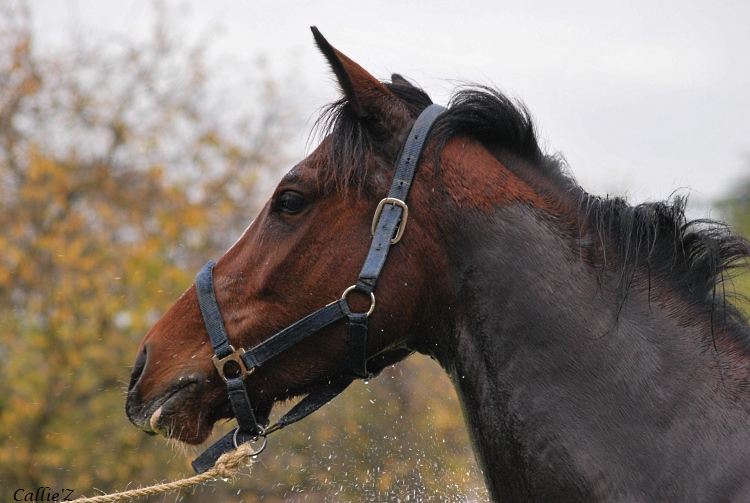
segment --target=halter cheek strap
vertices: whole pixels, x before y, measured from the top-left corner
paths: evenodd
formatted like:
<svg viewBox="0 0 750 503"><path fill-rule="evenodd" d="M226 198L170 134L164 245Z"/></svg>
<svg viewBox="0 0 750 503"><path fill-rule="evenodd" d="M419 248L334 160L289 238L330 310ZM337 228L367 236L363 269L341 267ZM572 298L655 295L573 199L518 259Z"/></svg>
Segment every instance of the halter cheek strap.
<svg viewBox="0 0 750 503"><path fill-rule="evenodd" d="M302 419L336 397L357 378L371 377L367 370L368 319L375 307L375 286L391 246L400 240L406 228L408 217L406 201L427 136L434 122L446 109L438 105L430 105L420 115L412 127L398 162L388 196L380 202L375 212L372 227L373 239L365 262L356 282L343 293L341 298L312 313L248 350L234 348L229 342L216 299L213 282L213 270L215 262L211 261L204 266L196 280L196 288L199 305L215 354L213 360L217 370L226 383L232 407L238 422L238 427L220 439L191 463L198 474L211 468L222 454L249 440L255 440ZM267 361L325 327L348 316L348 344L349 348L348 371L334 376L324 385L304 398L274 425L267 429L256 420L243 380ZM355 290L369 296L372 304L366 313L351 312L346 297ZM265 447L265 437L262 445L256 455Z"/></svg>
<svg viewBox="0 0 750 503"><path fill-rule="evenodd" d="M196 279L196 290L200 308L215 354L213 361L226 383L232 408L238 423L238 431L255 438L261 435L264 431L263 427L257 422L244 385L244 377L250 373L242 367L242 362L235 357L240 354L230 344L217 303L213 286L213 269L215 265L215 261L210 261L202 269Z"/></svg>

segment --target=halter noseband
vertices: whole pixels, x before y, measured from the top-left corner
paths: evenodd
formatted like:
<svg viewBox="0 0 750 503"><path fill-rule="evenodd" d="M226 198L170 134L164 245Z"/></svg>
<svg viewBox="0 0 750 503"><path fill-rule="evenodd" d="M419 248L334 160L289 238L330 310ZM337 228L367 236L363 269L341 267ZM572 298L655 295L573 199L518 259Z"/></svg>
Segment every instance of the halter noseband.
<svg viewBox="0 0 750 503"><path fill-rule="evenodd" d="M263 436L263 444L254 454L260 453L266 445L266 435L302 419L334 398L356 379L370 377L367 368L367 350L368 318L375 309L375 286L391 246L400 240L406 227L408 212L406 201L427 136L436 119L445 111L444 107L432 104L422 112L412 127L398 162L388 196L379 203L374 215L372 227L373 238L366 260L355 284L345 290L340 299L312 313L250 349L235 349L229 342L214 292L212 275L215 262L210 261L202 269L196 278L196 288L199 305L215 354L213 361L221 377L225 380L238 427L221 438L193 461L192 466L197 473L202 473L211 468L221 455L248 441L256 441ZM348 371L333 377L324 386L309 394L271 427L266 428L256 420L243 380L267 361L321 329L348 316L348 338L349 352ZM346 297L355 290L369 296L372 302L367 312L359 313L351 312Z"/></svg>

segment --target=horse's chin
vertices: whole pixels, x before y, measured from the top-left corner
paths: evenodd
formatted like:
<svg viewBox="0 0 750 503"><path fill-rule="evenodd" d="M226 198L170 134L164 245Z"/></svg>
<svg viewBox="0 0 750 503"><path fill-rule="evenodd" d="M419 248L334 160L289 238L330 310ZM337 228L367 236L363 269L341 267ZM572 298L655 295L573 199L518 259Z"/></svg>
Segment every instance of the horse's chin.
<svg viewBox="0 0 750 503"><path fill-rule="evenodd" d="M134 411L129 411L129 417L141 430L150 435L160 435L168 439L172 439L189 444L195 445L203 443L211 434L214 424L218 418L210 418L202 409L196 409L197 398L201 392L200 381L191 379L174 386L160 398L152 399L139 407L133 407Z"/></svg>
<svg viewBox="0 0 750 503"><path fill-rule="evenodd" d="M147 424L142 428L146 433L154 435L160 435L168 439L177 441L192 445L198 445L204 443L210 436L213 430L214 422L208 421L204 417L198 418L187 418L183 413L170 414L168 409L165 410L163 406L156 409L151 416Z"/></svg>
<svg viewBox="0 0 750 503"><path fill-rule="evenodd" d="M147 434L160 435L168 439L195 445L203 443L210 435L213 428L213 424L198 425L198 429L182 427L180 422L173 418L170 420L165 413L162 405L154 411L149 420L143 429Z"/></svg>
<svg viewBox="0 0 750 503"><path fill-rule="evenodd" d="M187 408L179 408L173 400L167 400L163 405L154 410L146 424L142 428L147 434L160 435L168 439L177 441L192 445L201 445L211 436L214 425L218 422L232 419L230 414L221 414L221 417L214 417L201 413L192 416ZM273 404L269 403L254 407L254 412L258 423L264 426L268 425L270 414Z"/></svg>
<svg viewBox="0 0 750 503"><path fill-rule="evenodd" d="M126 411L132 423L149 435L158 435L170 440L191 445L201 445L209 439L217 422L231 420L233 416L232 409L228 399L226 390L223 386L207 387L207 380L191 375L178 379L176 383L144 399L137 389L131 391L126 406ZM260 425L267 427L274 400L253 403L254 415Z"/></svg>

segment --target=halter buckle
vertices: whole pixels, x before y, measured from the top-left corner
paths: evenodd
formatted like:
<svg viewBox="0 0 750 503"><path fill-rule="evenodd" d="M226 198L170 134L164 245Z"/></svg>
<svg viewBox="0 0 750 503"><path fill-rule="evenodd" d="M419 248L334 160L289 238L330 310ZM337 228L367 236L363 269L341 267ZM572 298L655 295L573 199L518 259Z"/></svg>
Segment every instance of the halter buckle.
<svg viewBox="0 0 750 503"><path fill-rule="evenodd" d="M232 353L220 359L217 354L212 357L212 360L221 378L226 381L230 378L236 378L241 376L243 379L255 371L255 367L248 369L241 357L241 355L245 353L245 350L241 348L236 351L232 345L228 346L232 351Z"/></svg>
<svg viewBox="0 0 750 503"><path fill-rule="evenodd" d="M404 233L406 226L408 215L408 207L405 202L399 199L390 197L386 197L380 201L374 215L371 227L371 231L373 235L375 234L377 225L378 222L383 209L386 204L390 204L401 207L403 211L397 229L396 236L391 239L391 245L395 244L400 240Z"/></svg>

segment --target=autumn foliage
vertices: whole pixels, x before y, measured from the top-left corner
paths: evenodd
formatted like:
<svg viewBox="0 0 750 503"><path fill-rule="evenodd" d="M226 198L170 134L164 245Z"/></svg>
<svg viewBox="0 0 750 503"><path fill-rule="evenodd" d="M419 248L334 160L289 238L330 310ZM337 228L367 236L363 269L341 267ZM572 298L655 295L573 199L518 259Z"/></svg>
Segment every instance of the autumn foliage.
<svg viewBox="0 0 750 503"><path fill-rule="evenodd" d="M144 434L128 423L123 410L124 394L137 347L147 329L192 282L196 272L207 259L218 257L252 219L259 205L256 181L286 166L284 143L290 131L301 135L273 80L257 68L251 80L250 114L225 103L202 47L188 47L171 37L165 23L156 21L151 38L144 41L110 39L72 43L56 51L35 51L29 13L16 3L0 1L0 491L3 502L16 488L74 488L76 496L123 489L188 475L194 452ZM181 496L181 501L323 501L459 501L484 499L481 477L475 467L455 394L439 368L423 357L390 369L370 384L358 383L333 403L301 423L279 433L250 473L231 483L218 482Z"/></svg>

